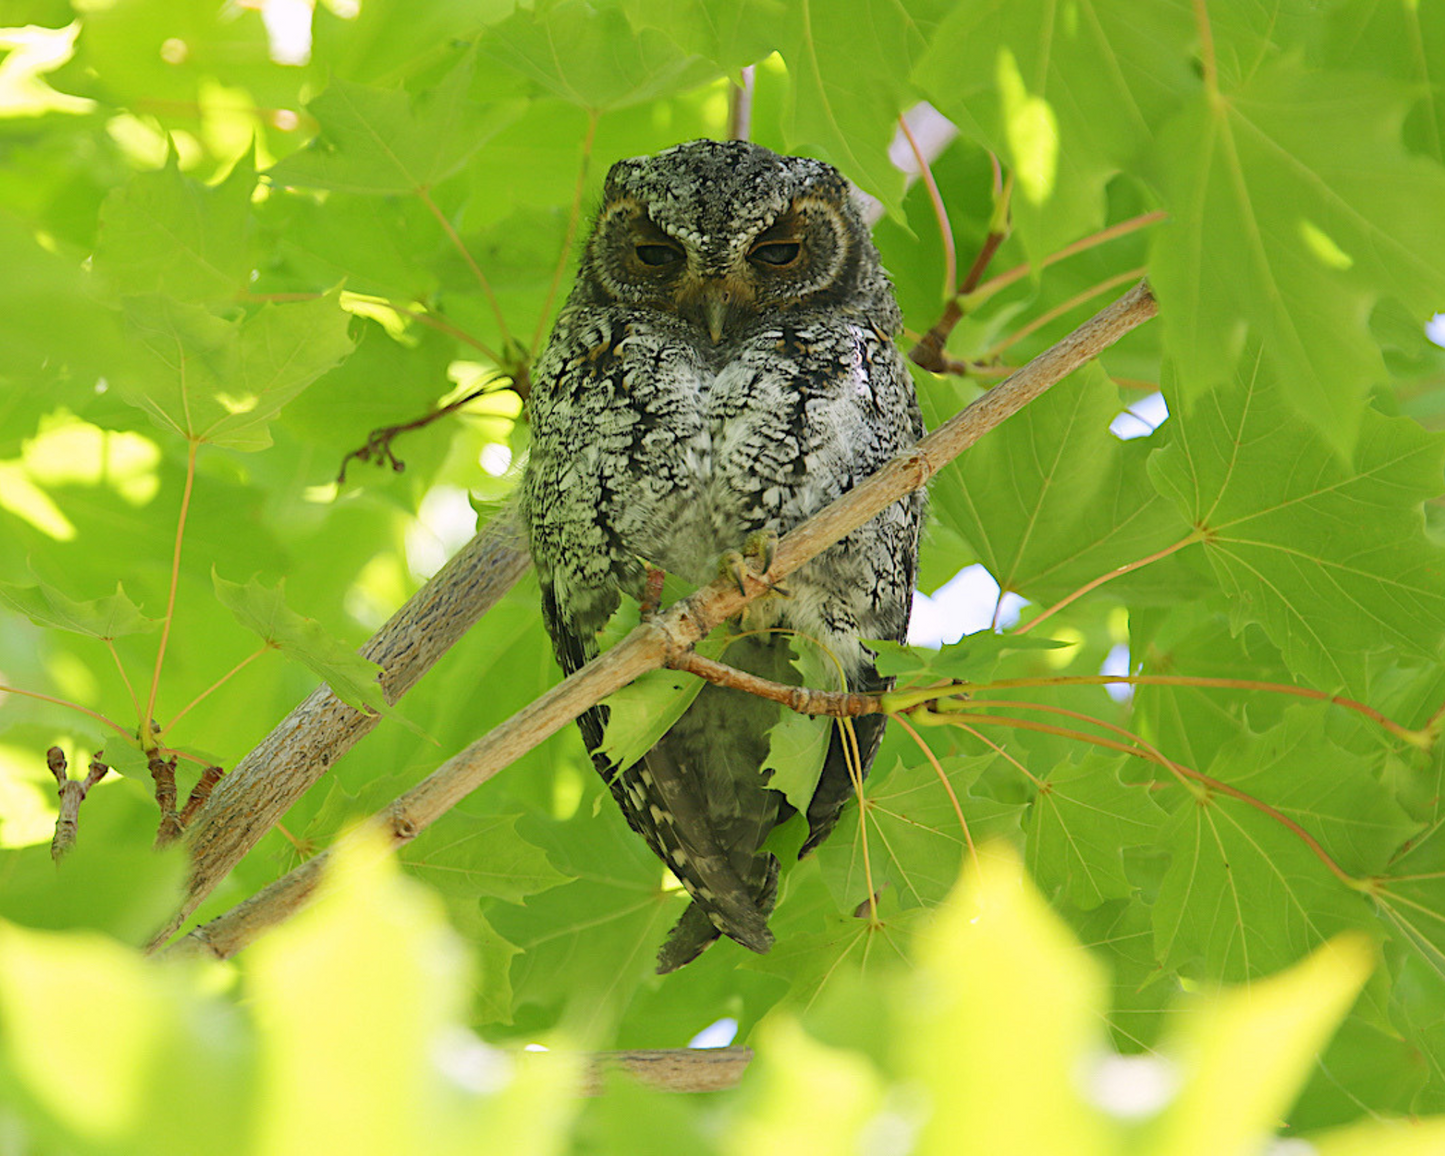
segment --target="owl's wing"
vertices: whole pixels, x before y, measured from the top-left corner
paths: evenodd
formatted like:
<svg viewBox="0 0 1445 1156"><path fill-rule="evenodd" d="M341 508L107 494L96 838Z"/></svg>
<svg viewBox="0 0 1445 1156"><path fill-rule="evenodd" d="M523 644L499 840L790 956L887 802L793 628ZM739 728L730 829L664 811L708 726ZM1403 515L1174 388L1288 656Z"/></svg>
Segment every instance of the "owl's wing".
<svg viewBox="0 0 1445 1156"><path fill-rule="evenodd" d="M625 818L686 887L692 902L659 955L659 971L670 971L694 958L723 932L758 953L768 951L774 939L766 924L775 897L778 865L774 856L757 857L756 848L776 821L778 806L774 793L763 791L758 769L767 752L766 730L776 721L777 708L742 692L706 686L685 715L639 762L622 768L601 750L608 708L594 706L577 719L595 767L609 787ZM606 622L580 621L561 612L553 583L543 580L542 614L561 666L570 675L596 655L596 633ZM757 782L752 791L735 789L750 776ZM718 784L726 784L726 798L719 798Z"/></svg>

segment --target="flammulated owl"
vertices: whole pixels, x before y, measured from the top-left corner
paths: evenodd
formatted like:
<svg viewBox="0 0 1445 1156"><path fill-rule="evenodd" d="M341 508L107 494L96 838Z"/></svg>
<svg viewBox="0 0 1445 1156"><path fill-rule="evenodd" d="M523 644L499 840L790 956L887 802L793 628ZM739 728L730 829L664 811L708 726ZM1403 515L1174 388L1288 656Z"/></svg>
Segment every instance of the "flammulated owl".
<svg viewBox="0 0 1445 1156"><path fill-rule="evenodd" d="M912 382L892 338L901 314L848 182L828 164L743 143L702 140L614 164L570 294L536 370L529 402L532 441L522 498L541 587L543 615L562 668L573 673L597 653L598 635L625 595L643 600L650 568L700 584L718 576L720 558L747 542L786 532L846 492L923 433ZM723 933L757 953L769 950L779 864L761 845L773 828L796 812L770 786L770 732L780 708L738 690L709 685L640 762L617 767L600 751L607 708L590 709L579 721L585 741L627 820L683 883L693 900L659 953L659 972L682 966ZM923 499L916 494L893 505L788 578L785 591L753 602L725 661L766 678L797 683L790 647L820 644L842 664L852 690L883 689L866 638L903 639L907 628ZM806 854L830 833L852 789L844 736L835 725L807 815ZM875 714L853 722L865 774L876 752L885 720Z"/></svg>

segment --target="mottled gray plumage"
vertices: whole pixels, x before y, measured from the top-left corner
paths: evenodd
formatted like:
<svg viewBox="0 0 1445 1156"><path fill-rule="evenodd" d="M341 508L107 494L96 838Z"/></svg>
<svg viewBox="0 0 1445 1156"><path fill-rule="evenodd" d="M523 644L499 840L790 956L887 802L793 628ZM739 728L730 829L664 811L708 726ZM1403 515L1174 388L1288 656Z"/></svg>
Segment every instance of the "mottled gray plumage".
<svg viewBox="0 0 1445 1156"><path fill-rule="evenodd" d="M613 165L574 286L535 372L529 403L533 444L522 488L532 550L541 580L544 616L563 669L574 672L597 652L597 636L625 595L642 600L648 565L701 585L717 577L720 557L760 532L786 532L859 482L923 433L911 380L892 338L902 318L846 179L830 166L740 142L698 141ZM779 863L759 845L794 810L768 784L769 735L780 709L741 692L709 685L658 744L634 766L617 768L598 752L593 757L629 822L682 881L694 899L659 956L659 971L691 960L722 932L755 951L768 950ZM905 637L923 498L917 494L896 504L787 579L788 597L769 596L749 606L747 628L778 626L819 640L842 662L854 690L884 686L861 639ZM836 728L808 814L808 851L829 834L852 788L840 732ZM786 636L766 632L740 638L726 651L727 662L775 680L797 682ZM884 725L872 715L854 722L866 774ZM606 718L602 707L579 720L588 748L597 752Z"/></svg>

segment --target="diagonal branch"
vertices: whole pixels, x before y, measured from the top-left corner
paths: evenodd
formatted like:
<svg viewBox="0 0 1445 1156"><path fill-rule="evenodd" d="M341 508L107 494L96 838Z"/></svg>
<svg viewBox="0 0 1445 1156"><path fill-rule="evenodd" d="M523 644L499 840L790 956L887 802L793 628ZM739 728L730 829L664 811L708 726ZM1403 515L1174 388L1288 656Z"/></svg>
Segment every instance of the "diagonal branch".
<svg viewBox="0 0 1445 1156"><path fill-rule="evenodd" d="M334 762L377 725L381 718L344 705L324 683L300 703L220 782L186 831L192 869L184 903L151 946L172 935L212 889ZM525 573L531 561L512 510L497 515L382 627L362 648L362 654L384 667L380 679L384 700L393 705Z"/></svg>
<svg viewBox="0 0 1445 1156"><path fill-rule="evenodd" d="M476 788L600 700L648 670L675 663L718 624L738 614L749 601L926 481L983 435L1157 312L1157 305L1146 284L1142 283L825 509L781 538L766 580L753 576L744 594L731 576L724 577L641 625L611 649L453 757L373 819L396 847L408 842ZM228 958L263 930L285 919L309 898L329 853L321 853L222 916L191 932L174 950ZM445 570L425 589L437 600L457 576L442 581ZM222 837L209 808L203 814L213 842ZM179 919L151 944L158 947L179 923ZM270 788L263 773L250 789ZM198 900L195 880L188 912Z"/></svg>

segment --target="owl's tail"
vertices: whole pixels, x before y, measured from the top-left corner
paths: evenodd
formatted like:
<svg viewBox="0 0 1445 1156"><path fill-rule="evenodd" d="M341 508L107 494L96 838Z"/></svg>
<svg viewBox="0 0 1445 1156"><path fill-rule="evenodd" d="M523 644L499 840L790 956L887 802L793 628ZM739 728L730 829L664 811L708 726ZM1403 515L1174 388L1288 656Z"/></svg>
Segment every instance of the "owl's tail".
<svg viewBox="0 0 1445 1156"><path fill-rule="evenodd" d="M657 974L665 974L675 970L694 960L723 933L714 921L715 917L694 899L674 926L658 954ZM757 906L764 920L770 915L776 901L779 866L776 856L765 855L765 875L762 885L762 890L756 898ZM751 949L762 953L768 950L774 940L771 933L764 925L765 945L760 947L729 932L730 936Z"/></svg>

